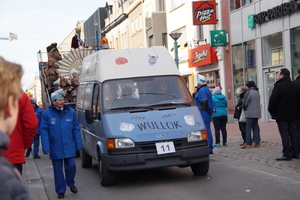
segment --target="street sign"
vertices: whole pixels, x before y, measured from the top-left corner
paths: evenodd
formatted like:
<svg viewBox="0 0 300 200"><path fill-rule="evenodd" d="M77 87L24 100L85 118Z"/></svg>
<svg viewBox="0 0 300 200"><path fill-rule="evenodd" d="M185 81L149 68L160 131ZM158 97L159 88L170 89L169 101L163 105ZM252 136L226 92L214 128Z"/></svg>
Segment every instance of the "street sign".
<svg viewBox="0 0 300 200"><path fill-rule="evenodd" d="M211 47L216 47L227 46L227 39L226 30L212 30L214 31L210 31L211 41Z"/></svg>

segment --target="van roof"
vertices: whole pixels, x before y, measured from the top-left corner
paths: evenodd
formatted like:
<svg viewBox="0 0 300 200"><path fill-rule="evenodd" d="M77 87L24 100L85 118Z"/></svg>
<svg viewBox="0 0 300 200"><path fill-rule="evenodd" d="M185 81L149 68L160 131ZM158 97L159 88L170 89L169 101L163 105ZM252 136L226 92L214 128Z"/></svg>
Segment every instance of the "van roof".
<svg viewBox="0 0 300 200"><path fill-rule="evenodd" d="M166 48L161 46L154 46L149 48L132 48L120 50L101 50L94 53L84 58L82 66L82 71L80 77L80 82L89 81L98 81L102 82L111 79L115 79L137 77L153 76L158 75L180 75L178 70L172 57Z"/></svg>

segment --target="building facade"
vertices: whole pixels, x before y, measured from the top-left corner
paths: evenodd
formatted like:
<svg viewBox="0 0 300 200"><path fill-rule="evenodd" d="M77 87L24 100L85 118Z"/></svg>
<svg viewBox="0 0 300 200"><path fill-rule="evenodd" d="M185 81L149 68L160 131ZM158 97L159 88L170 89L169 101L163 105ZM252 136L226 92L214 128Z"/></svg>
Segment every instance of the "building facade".
<svg viewBox="0 0 300 200"><path fill-rule="evenodd" d="M236 0L230 2L230 40L232 56L232 67L233 77L232 81L235 95L237 94L240 87L244 85L247 81L251 80L255 81L259 89L261 97L262 116L261 120L268 121L272 120L268 112L268 101L272 91L274 84L277 80L277 74L280 68L286 67L291 71L292 79L295 79L297 69L300 68L300 49L299 45L300 39L300 2L284 0Z"/></svg>

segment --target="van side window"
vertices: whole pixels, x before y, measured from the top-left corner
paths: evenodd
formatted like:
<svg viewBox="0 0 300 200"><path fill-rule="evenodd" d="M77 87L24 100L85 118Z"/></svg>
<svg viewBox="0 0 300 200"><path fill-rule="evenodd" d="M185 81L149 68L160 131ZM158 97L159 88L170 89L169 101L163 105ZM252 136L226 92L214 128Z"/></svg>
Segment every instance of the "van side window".
<svg viewBox="0 0 300 200"><path fill-rule="evenodd" d="M83 104L84 96L85 86L86 85L82 84L78 87L77 96L77 102L76 104L77 108L83 109Z"/></svg>
<svg viewBox="0 0 300 200"><path fill-rule="evenodd" d="M93 99L93 116L96 117L98 112L100 111L99 92L99 84L95 84L94 86Z"/></svg>
<svg viewBox="0 0 300 200"><path fill-rule="evenodd" d="M93 84L87 84L86 88L85 89L84 101L83 102L84 106L83 104L84 110L92 109L91 108L91 102L90 104L92 95Z"/></svg>

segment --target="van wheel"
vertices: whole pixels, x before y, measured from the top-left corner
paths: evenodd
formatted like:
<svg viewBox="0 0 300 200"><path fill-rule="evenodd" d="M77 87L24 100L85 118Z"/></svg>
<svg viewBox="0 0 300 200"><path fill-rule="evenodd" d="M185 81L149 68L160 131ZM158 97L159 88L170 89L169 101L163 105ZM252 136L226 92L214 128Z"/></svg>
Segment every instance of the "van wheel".
<svg viewBox="0 0 300 200"><path fill-rule="evenodd" d="M92 157L86 153L85 149L83 147L82 151L82 155L81 164L82 168L88 168L92 166Z"/></svg>
<svg viewBox="0 0 300 200"><path fill-rule="evenodd" d="M102 186L109 186L114 184L115 182L115 176L114 172L110 171L106 168L104 163L99 159L98 167L99 171L99 174L100 182Z"/></svg>
<svg viewBox="0 0 300 200"><path fill-rule="evenodd" d="M191 165L191 168L194 174L194 175L198 176L202 175L206 175L208 173L209 169L209 161L205 161L207 162L199 163Z"/></svg>

